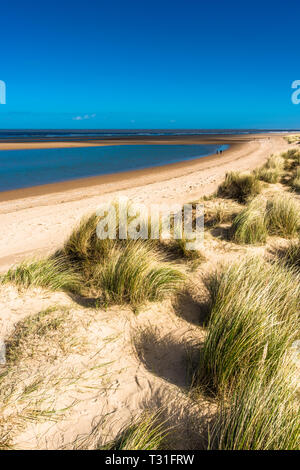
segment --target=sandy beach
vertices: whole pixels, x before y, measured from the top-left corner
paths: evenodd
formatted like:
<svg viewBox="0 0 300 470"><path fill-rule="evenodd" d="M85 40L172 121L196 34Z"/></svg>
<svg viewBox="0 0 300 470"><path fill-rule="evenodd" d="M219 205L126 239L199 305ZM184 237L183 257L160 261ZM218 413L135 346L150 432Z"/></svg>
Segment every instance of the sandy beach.
<svg viewBox="0 0 300 470"><path fill-rule="evenodd" d="M182 203L196 200L202 196L211 194L215 190L227 171L247 171L263 164L271 154L284 151L288 146L282 135L255 134L257 135L184 137L182 138L122 139L91 143L83 142L8 143L0 144L0 149L68 147L96 145L145 144L214 143L229 144L230 148L220 156L212 156L165 166L105 176L100 176L0 193L0 219L2 230L0 237L0 269L3 270L22 259L53 251L62 244L74 226L84 214L94 211L101 202L112 200L122 194L137 202L149 203Z"/></svg>

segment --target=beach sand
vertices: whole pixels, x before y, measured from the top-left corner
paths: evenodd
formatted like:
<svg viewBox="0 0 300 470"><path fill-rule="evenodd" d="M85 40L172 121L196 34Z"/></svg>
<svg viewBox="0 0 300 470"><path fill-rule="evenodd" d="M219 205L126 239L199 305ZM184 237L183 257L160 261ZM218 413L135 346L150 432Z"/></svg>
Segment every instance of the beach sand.
<svg viewBox="0 0 300 470"><path fill-rule="evenodd" d="M25 258L48 253L59 247L82 216L95 210L100 203L112 200L121 195L126 196L134 201L148 205L152 203L182 203L194 201L215 191L227 171L244 171L251 170L260 165L273 153L284 151L288 146L282 135L258 135L181 137L173 138L132 139L132 138L89 143L85 142L10 143L0 144L0 149L65 147L97 145L144 144L155 143L178 144L211 143L230 144L230 149L224 152L222 156L212 156L159 167L111 175L94 177L5 192L0 193L0 221L2 229L0 236L0 269L4 270L13 264Z"/></svg>
<svg viewBox="0 0 300 470"><path fill-rule="evenodd" d="M24 420L24 427L16 428L13 445L15 449L97 449L100 443L117 437L121 429L132 424L143 411L163 410L163 417L172 430L172 449L192 450L206 448L207 423L214 419L217 408L216 401L197 391L197 398L192 392L191 359L198 361L199 347L208 331L203 326L203 306L207 300L207 292L203 280L205 274L211 273L219 262L226 263L242 259L247 255L266 256L274 246L274 236L265 246L238 245L207 232L204 243L205 258L198 268L188 273L189 282L186 290L176 297L145 305L137 314L127 305L114 305L107 308L96 308L69 294L36 287L21 289L11 283L0 286L0 341L9 337L17 323L49 308L64 308L64 317L71 318L57 329L59 344L67 344L64 349L42 335L36 354L22 361L16 375L20 384L36 384L36 390L30 391L19 405L18 413L25 413L39 399L42 409L54 410L49 419ZM111 200L123 194L136 201L148 204L159 203L190 202L213 192L224 177L226 171L235 170L247 171L261 165L272 154L291 148L281 136L255 138L236 143L221 157L213 157L187 162L182 166L159 168L130 175L133 179L116 176L115 181L78 185L79 181L71 182L74 186L65 191L47 193L47 188L39 195L32 193L26 198L8 200L0 202L0 218L2 229L0 240L1 270L22 259L52 251L60 246L81 216L94 210L100 202ZM280 183L264 189L273 193L285 190ZM5 409L14 416L16 406L14 402ZM208 208L216 207L217 201L205 201ZM184 262L180 269L188 269ZM288 242L281 239L276 243Z"/></svg>

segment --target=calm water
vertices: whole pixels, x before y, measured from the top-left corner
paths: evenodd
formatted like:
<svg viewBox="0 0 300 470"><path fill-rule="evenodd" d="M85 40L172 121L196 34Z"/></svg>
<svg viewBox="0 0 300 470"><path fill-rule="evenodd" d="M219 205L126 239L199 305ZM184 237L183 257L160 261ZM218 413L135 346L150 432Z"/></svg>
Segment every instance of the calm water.
<svg viewBox="0 0 300 470"><path fill-rule="evenodd" d="M79 148L37 149L0 151L0 191L20 188L75 179L79 178L113 173L162 165L206 156L215 153L219 149L227 149L228 145L118 145L114 146Z"/></svg>

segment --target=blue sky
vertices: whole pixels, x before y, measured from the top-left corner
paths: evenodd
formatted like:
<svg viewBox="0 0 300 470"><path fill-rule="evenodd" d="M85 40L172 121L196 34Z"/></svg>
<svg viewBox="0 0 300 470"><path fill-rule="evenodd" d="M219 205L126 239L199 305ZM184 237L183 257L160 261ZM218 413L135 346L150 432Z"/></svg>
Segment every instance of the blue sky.
<svg viewBox="0 0 300 470"><path fill-rule="evenodd" d="M262 1L143 0L27 1L12 1L1 3L0 45L0 80L5 81L7 88L6 105L0 105L0 128L232 128L300 128L300 105L293 105L291 99L293 80L300 80L300 37L299 33L300 1Z"/></svg>

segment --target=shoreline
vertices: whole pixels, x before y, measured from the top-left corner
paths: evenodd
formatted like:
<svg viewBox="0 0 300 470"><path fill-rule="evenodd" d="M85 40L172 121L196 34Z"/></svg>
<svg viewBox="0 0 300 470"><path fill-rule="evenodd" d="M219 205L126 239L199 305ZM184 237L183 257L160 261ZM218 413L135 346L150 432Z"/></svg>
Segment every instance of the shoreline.
<svg viewBox="0 0 300 470"><path fill-rule="evenodd" d="M61 148L75 148L118 145L181 145L204 144L229 145L228 149L223 151L222 155L213 154L203 157L185 160L179 162L133 170L73 179L22 188L0 191L0 202L10 201L64 192L71 192L77 189L100 186L106 193L108 185L110 191L120 188L136 187L146 178L148 185L152 182L161 181L191 172L195 169L207 168L207 164L216 163L217 166L226 162L244 147L247 153L247 143L265 138L266 134L245 134L243 135L218 135L210 136L206 135L196 136L159 136L138 138L134 137L107 139L103 141L85 142L21 142L0 143L0 150L42 149Z"/></svg>
<svg viewBox="0 0 300 470"><path fill-rule="evenodd" d="M120 183L123 188L130 186L131 187L139 185L141 179L147 178L149 184L158 180L163 181L170 178L175 177L179 174L186 174L187 170L197 167L202 164L204 169L207 163L222 163L221 159L231 156L238 150L242 148L243 144L238 144L232 143L228 149L224 150L221 156L216 154L185 160L178 162L132 170L86 177L39 185L3 191L0 191L0 202L10 201L18 199L24 199L30 197L41 196L49 194L64 192L84 188L116 184L116 188L120 188ZM175 142L170 145L177 145Z"/></svg>
<svg viewBox="0 0 300 470"><path fill-rule="evenodd" d="M81 180L78 188L78 180L51 185L51 193L48 187L43 186L40 194L33 194L37 187L27 189L28 194L23 190L13 190L10 200L0 200L0 221L2 229L0 233L0 270L4 270L24 259L49 254L59 248L82 217L89 213L94 212L102 202L111 202L119 196L125 196L135 202L149 205L154 204L182 204L199 200L202 196L213 194L228 171L250 171L262 165L272 153L279 153L289 148L282 136L263 137L251 138L235 141L230 149L226 150L221 157L216 155L169 165L143 170L138 170L127 176L118 174L113 175L113 180L107 180L99 184L99 177L93 177L87 180Z"/></svg>

